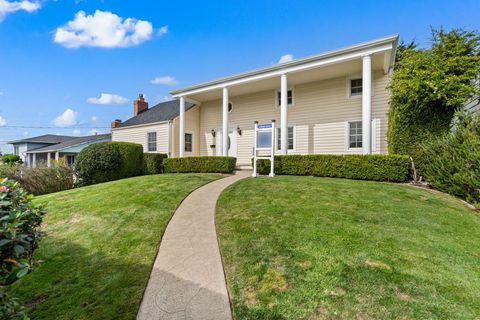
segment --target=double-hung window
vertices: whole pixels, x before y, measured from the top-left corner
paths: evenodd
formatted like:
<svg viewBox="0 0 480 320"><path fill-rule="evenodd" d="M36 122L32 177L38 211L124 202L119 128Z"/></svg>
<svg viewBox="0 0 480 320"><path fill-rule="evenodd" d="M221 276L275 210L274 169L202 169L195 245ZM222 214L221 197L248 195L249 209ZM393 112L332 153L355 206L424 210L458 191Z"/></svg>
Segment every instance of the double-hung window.
<svg viewBox="0 0 480 320"><path fill-rule="evenodd" d="M288 90L287 93L287 105L290 106L293 104L293 90ZM281 93L279 90L277 93L277 105L280 106L281 106Z"/></svg>
<svg viewBox="0 0 480 320"><path fill-rule="evenodd" d="M350 79L350 95L351 97L355 96L359 96L362 95L362 86L363 88L362 78L357 78L353 79Z"/></svg>
<svg viewBox="0 0 480 320"><path fill-rule="evenodd" d="M193 134L191 133L185 133L185 152L192 152L193 148Z"/></svg>
<svg viewBox="0 0 480 320"><path fill-rule="evenodd" d="M353 149L354 148L362 148L362 121L353 121L348 123L348 144L349 148Z"/></svg>
<svg viewBox="0 0 480 320"><path fill-rule="evenodd" d="M288 127L287 149L288 150L294 150L294 127ZM281 128L277 128L277 149L280 150L281 148Z"/></svg>
<svg viewBox="0 0 480 320"><path fill-rule="evenodd" d="M148 152L156 152L157 150L157 133L155 132L148 132L147 135L147 146Z"/></svg>

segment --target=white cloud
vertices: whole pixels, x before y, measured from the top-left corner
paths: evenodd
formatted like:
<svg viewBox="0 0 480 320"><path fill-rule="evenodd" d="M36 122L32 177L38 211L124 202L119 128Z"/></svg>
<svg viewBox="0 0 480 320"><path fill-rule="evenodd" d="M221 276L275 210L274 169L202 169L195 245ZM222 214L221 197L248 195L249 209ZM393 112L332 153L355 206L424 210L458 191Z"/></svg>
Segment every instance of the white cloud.
<svg viewBox="0 0 480 320"><path fill-rule="evenodd" d="M168 76L159 76L161 77L157 77L151 81L152 84L165 85L174 85L178 84L178 82L174 77Z"/></svg>
<svg viewBox="0 0 480 320"><path fill-rule="evenodd" d="M72 132L73 135L75 136L79 136L81 134L81 130L77 129L74 129Z"/></svg>
<svg viewBox="0 0 480 320"><path fill-rule="evenodd" d="M96 135L100 133L101 132L96 129L92 129L89 131L89 135Z"/></svg>
<svg viewBox="0 0 480 320"><path fill-rule="evenodd" d="M51 122L56 126L59 127L65 127L74 125L78 123L78 112L75 111L69 108L64 111L62 115L59 116Z"/></svg>
<svg viewBox="0 0 480 320"><path fill-rule="evenodd" d="M23 134L25 136L26 136L30 133L28 131L24 131Z"/></svg>
<svg viewBox="0 0 480 320"><path fill-rule="evenodd" d="M57 28L54 37L54 42L58 43L68 48L76 48L84 46L92 47L115 48L119 47L123 48L137 45L150 39L153 31L153 27L151 22L143 20L138 20L134 18L123 18L111 12L96 10L93 15L86 15L84 11L77 12L74 19L68 22L62 27Z"/></svg>
<svg viewBox="0 0 480 320"><path fill-rule="evenodd" d="M99 98L91 97L87 99L87 102L91 104L98 104L102 105L115 104L123 104L129 101L128 99L122 96L115 94L105 93L101 93L100 97Z"/></svg>
<svg viewBox="0 0 480 320"><path fill-rule="evenodd" d="M91 118L91 122L97 122L97 117L96 116L92 116Z"/></svg>
<svg viewBox="0 0 480 320"><path fill-rule="evenodd" d="M28 12L33 12L37 10L41 7L40 3L36 1L29 1L25 0L21 1L12 1L0 0L0 23L4 19L7 14L22 10Z"/></svg>
<svg viewBox="0 0 480 320"><path fill-rule="evenodd" d="M293 60L294 60L294 56L291 54L286 54L282 56L281 57L278 62L278 64L289 62Z"/></svg>
<svg viewBox="0 0 480 320"><path fill-rule="evenodd" d="M0 128L1 126L5 126L7 125L7 121L4 117L0 116Z"/></svg>
<svg viewBox="0 0 480 320"><path fill-rule="evenodd" d="M168 33L169 29L168 25L166 25L162 27L158 30L157 34L158 36L162 36Z"/></svg>

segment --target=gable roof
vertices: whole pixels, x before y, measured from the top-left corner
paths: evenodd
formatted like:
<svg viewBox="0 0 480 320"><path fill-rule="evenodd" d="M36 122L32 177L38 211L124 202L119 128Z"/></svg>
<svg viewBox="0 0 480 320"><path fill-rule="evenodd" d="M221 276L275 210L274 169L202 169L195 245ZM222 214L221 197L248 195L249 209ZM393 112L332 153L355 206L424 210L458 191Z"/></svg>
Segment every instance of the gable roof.
<svg viewBox="0 0 480 320"><path fill-rule="evenodd" d="M118 128L122 128L132 126L145 124L159 122L172 120L179 116L179 100L173 100L171 101L163 102L156 105L118 125L114 130ZM194 104L187 102L185 104L185 112L194 106Z"/></svg>
<svg viewBox="0 0 480 320"><path fill-rule="evenodd" d="M72 137L72 139L67 140L60 143L47 146L27 151L27 153L31 153L52 152L59 151L64 149L70 147L77 145L104 139L111 137L111 134L97 134L99 135L94 135L78 137Z"/></svg>
<svg viewBox="0 0 480 320"><path fill-rule="evenodd" d="M45 134L47 135L43 135L29 138L12 141L8 142L9 144L26 143L37 143L52 144L56 144L72 139L77 138L73 136L53 135L54 134Z"/></svg>

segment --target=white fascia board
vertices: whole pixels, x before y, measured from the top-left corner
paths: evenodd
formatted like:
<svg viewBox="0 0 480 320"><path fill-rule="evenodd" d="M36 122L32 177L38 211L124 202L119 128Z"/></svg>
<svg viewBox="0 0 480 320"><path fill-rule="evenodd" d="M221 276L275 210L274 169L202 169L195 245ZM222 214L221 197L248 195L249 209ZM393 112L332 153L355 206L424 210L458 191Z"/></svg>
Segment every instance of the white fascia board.
<svg viewBox="0 0 480 320"><path fill-rule="evenodd" d="M111 128L111 131L114 131L126 129L138 128L139 127L150 126L154 125L165 124L169 122L171 120L167 120L163 121L153 122L150 123L134 125L123 127Z"/></svg>
<svg viewBox="0 0 480 320"><path fill-rule="evenodd" d="M298 65L296 65L275 70L254 75L228 81L225 82L190 90L176 93L171 95L175 98L182 96L186 96L199 93L223 88L260 80L277 76L284 74L294 73L328 65L344 62L360 58L364 56L383 52L394 49L391 41L390 43L389 43L353 52L337 55Z"/></svg>

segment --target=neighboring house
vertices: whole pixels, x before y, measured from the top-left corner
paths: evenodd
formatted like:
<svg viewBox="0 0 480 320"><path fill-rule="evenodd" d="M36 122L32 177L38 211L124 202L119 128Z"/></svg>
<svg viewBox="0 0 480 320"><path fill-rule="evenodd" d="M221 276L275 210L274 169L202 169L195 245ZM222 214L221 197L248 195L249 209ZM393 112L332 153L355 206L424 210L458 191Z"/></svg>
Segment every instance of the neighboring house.
<svg viewBox="0 0 480 320"><path fill-rule="evenodd" d="M80 137L53 135L45 135L8 142L14 146L14 153L20 156L25 164L30 167L34 167L40 162L45 162L49 167L53 159L57 160L61 157L64 157L67 164L71 165L75 162L75 158L82 149L91 144L111 140L111 134L99 134L97 135L93 135Z"/></svg>
<svg viewBox="0 0 480 320"><path fill-rule="evenodd" d="M254 121L269 123L273 118L277 124L277 154L356 154L387 153L387 116L389 108L389 94L387 87L391 77L391 70L394 62L398 36L394 35L302 59L295 60L173 91L172 96L178 100L161 103L149 109L142 95L134 104L134 117L122 123L118 119L112 123L112 140L135 142L143 145L145 152L155 152L168 153L171 157L226 155L237 157L237 164L248 167L251 163L254 135Z"/></svg>
<svg viewBox="0 0 480 320"><path fill-rule="evenodd" d="M469 99L465 105L465 109L471 112L471 113L475 113L479 112L480 108L480 97L479 95L475 95ZM480 86L480 76L476 79L475 83L479 86Z"/></svg>

